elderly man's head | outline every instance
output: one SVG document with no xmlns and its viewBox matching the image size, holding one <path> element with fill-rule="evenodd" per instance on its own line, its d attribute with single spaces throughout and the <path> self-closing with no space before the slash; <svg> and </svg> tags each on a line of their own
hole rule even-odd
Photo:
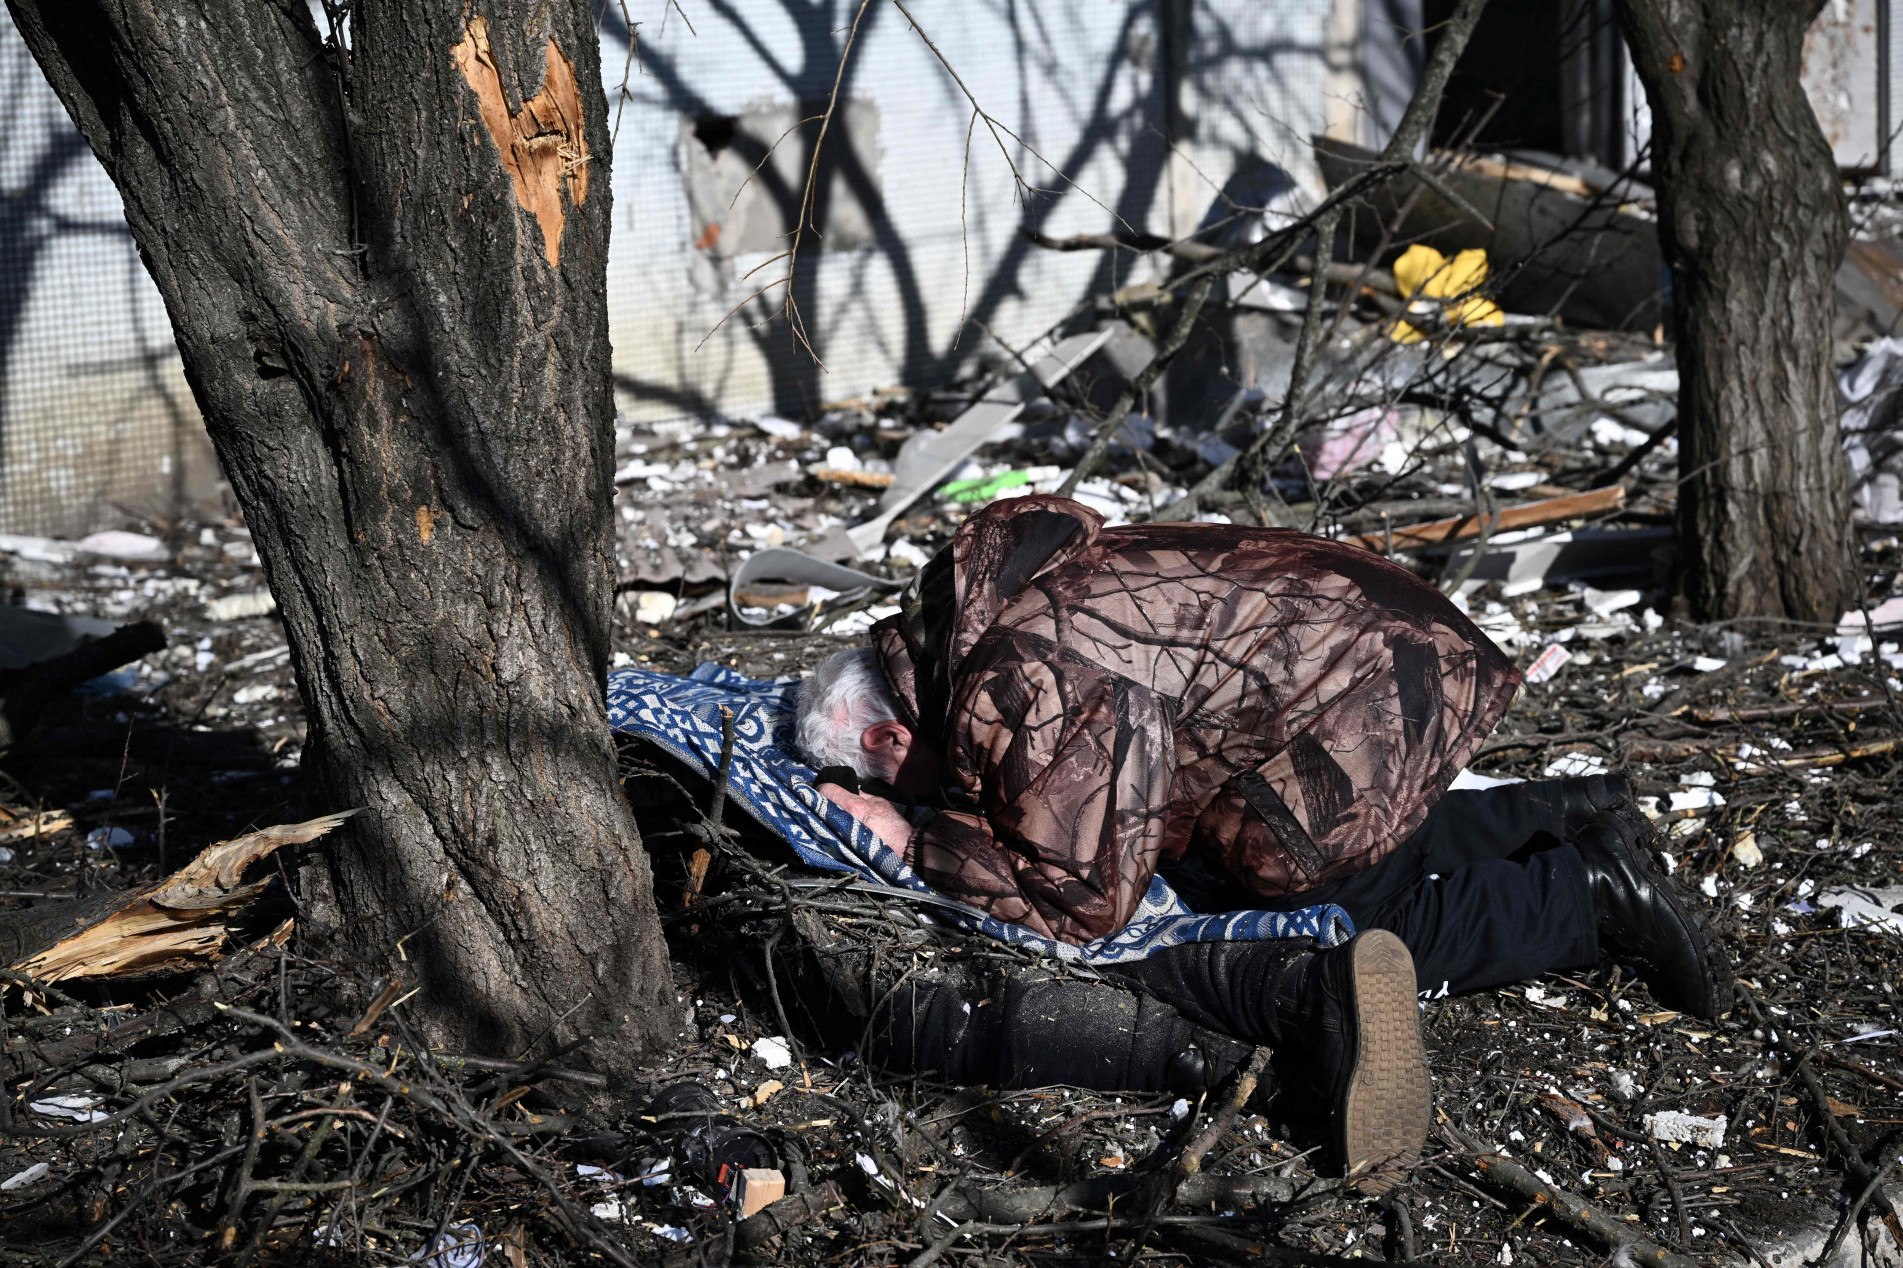
<svg viewBox="0 0 1903 1268">
<path fill-rule="evenodd" d="M 938 755 L 900 718 L 898 704 L 885 679 L 876 656 L 870 649 L 853 649 L 830 656 L 802 686 L 798 705 L 797 734 L 800 747 L 815 767 L 848 766 L 863 778 L 883 780 L 904 793 L 920 797 L 934 790 L 938 775 Z"/>
</svg>

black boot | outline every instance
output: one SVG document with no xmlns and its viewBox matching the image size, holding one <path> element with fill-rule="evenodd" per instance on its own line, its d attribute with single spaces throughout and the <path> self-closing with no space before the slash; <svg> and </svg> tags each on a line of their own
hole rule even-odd
<svg viewBox="0 0 1903 1268">
<path fill-rule="evenodd" d="M 1560 805 L 1569 838 L 1590 820 L 1605 811 L 1620 807 L 1632 807 L 1632 813 L 1637 813 L 1634 790 L 1629 778 L 1621 774 L 1610 774 L 1558 779 Z"/>
<path fill-rule="evenodd" d="M 1421 1036 L 1413 959 L 1400 939 L 1386 930 L 1370 930 L 1342 946 L 1290 964 L 1277 985 L 1275 1000 L 1281 1046 L 1306 1057 L 1321 1100 L 1330 1110 L 1330 1128 L 1335 1157 L 1355 1187 L 1368 1194 L 1384 1194 L 1406 1178 L 1425 1143 L 1431 1111 L 1431 1091 Z"/>
<path fill-rule="evenodd" d="M 1692 904 L 1682 894 L 1674 882 L 1654 868 L 1657 837 L 1642 813 L 1628 803 L 1590 818 L 1570 841 L 1586 868 L 1603 953 L 1636 963 L 1656 996 L 1668 1007 L 1711 1021 L 1731 1008 L 1730 972 Z"/>
</svg>

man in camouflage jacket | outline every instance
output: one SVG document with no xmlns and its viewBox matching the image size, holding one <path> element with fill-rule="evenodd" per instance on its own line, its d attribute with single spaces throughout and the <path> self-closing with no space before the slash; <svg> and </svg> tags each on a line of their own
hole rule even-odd
<svg viewBox="0 0 1903 1268">
<path fill-rule="evenodd" d="M 1323 1060 L 1351 1159 L 1418 1148 L 1427 1105 L 1411 991 L 1463 991 L 1595 962 L 1603 948 L 1638 963 L 1665 1002 L 1709 1018 L 1729 1005 L 1724 967 L 1683 896 L 1649 866 L 1650 832 L 1621 777 L 1525 783 L 1475 793 L 1446 791 L 1506 711 L 1522 679 L 1510 660 L 1446 597 L 1399 566 L 1359 547 L 1289 530 L 1198 524 L 1105 525 L 1098 514 L 1066 498 L 1030 496 L 997 502 L 972 517 L 920 573 L 897 615 L 873 627 L 876 697 L 835 690 L 854 653 L 822 665 L 801 701 L 801 737 L 816 763 L 937 811 L 917 827 L 889 801 L 832 783 L 821 787 L 903 854 L 927 883 L 994 916 L 1076 944 L 1113 934 L 1128 922 L 1160 869 L 1202 910 L 1339 903 L 1368 938 L 1339 954 L 1294 956 L 1285 948 L 1216 943 L 1173 948 L 1121 971 L 1199 1024 L 1259 1043 L 1310 1030 L 1325 1035 Z M 1412 1123 L 1398 1139 L 1370 1125 L 1385 1115 Z M 1361 1078 L 1370 1050 L 1384 1068 Z"/>
</svg>

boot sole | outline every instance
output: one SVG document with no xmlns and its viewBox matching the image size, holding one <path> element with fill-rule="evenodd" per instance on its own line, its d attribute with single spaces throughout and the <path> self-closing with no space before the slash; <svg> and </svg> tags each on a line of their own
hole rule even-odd
<svg viewBox="0 0 1903 1268">
<path fill-rule="evenodd" d="M 1341 1155 L 1350 1186 L 1365 1194 L 1382 1195 L 1401 1183 L 1419 1158 L 1428 1133 L 1431 1110 L 1431 1090 L 1420 1028 L 1415 968 L 1405 945 L 1391 931 L 1371 930 L 1352 941 L 1349 979 L 1353 993 L 1356 1042 L 1354 1063 L 1339 1116 Z"/>
</svg>

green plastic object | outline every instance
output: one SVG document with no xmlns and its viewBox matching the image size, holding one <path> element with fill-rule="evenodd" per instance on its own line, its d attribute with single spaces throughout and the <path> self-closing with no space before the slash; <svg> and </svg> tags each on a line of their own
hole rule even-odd
<svg viewBox="0 0 1903 1268">
<path fill-rule="evenodd" d="M 946 500 L 962 503 L 988 501 L 996 498 L 1007 490 L 1028 485 L 1032 482 L 1029 474 L 1020 470 L 1010 470 L 986 477 L 979 477 L 951 482 L 942 487 L 941 494 Z"/>
</svg>

